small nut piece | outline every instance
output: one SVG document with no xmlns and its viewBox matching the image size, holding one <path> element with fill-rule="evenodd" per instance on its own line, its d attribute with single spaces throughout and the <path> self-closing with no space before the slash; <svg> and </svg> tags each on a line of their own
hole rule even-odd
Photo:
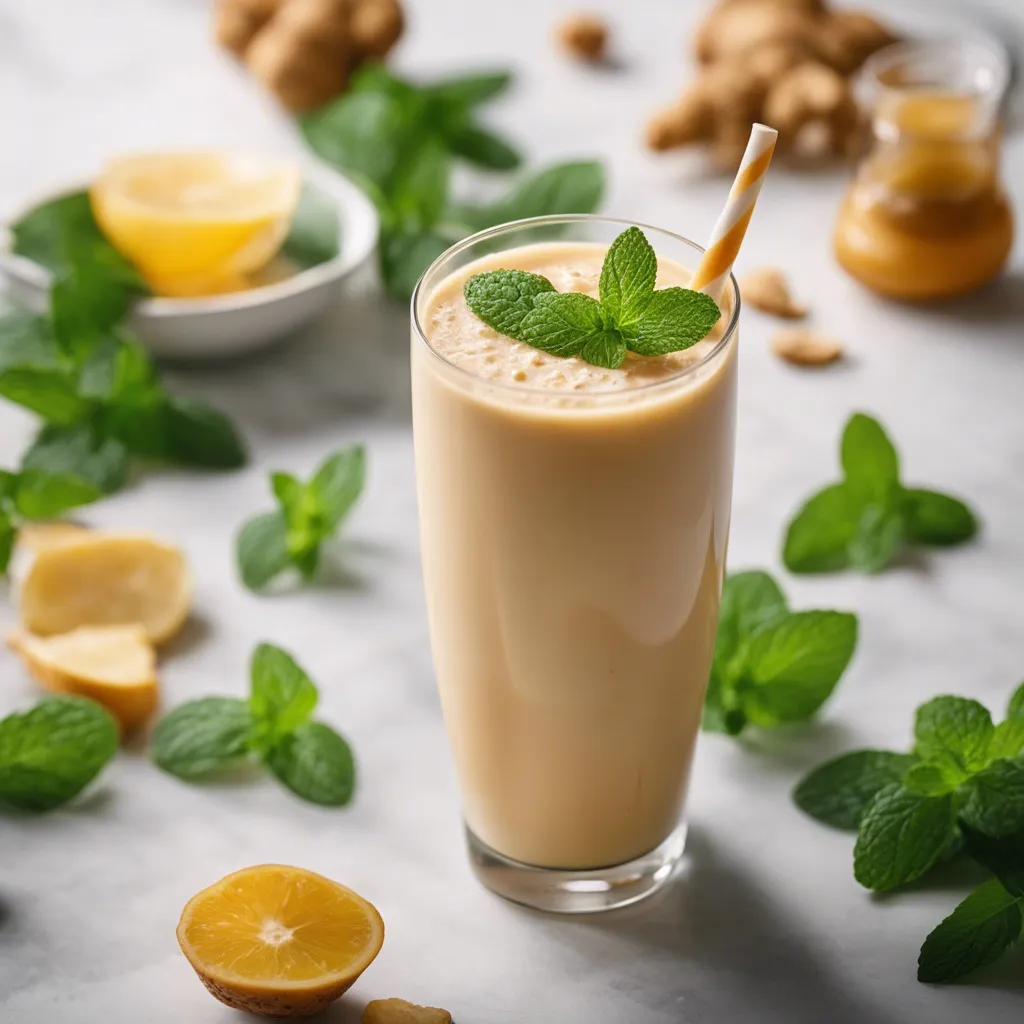
<svg viewBox="0 0 1024 1024">
<path fill-rule="evenodd" d="M 557 28 L 557 39 L 566 53 L 577 59 L 595 62 L 599 62 L 605 59 L 609 32 L 606 23 L 600 18 L 594 15 L 581 13 L 572 15 L 562 22 Z"/>
<path fill-rule="evenodd" d="M 448 1011 L 437 1008 L 419 1006 L 397 998 L 391 998 L 371 1001 L 366 1007 L 362 1017 L 362 1024 L 451 1024 L 452 1018 Z"/>
<path fill-rule="evenodd" d="M 742 276 L 739 282 L 742 299 L 753 307 L 776 316 L 788 319 L 799 319 L 807 315 L 807 307 L 793 301 L 787 280 L 781 271 L 772 267 L 761 267 L 753 270 Z"/>
<path fill-rule="evenodd" d="M 819 366 L 829 364 L 839 359 L 843 354 L 843 348 L 840 342 L 806 328 L 783 328 L 776 332 L 771 340 L 772 348 L 776 355 L 793 364 L 803 366 Z"/>
</svg>

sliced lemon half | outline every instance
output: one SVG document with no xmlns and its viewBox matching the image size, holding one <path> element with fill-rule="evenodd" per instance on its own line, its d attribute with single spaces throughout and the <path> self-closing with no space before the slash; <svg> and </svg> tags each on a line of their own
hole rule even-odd
<svg viewBox="0 0 1024 1024">
<path fill-rule="evenodd" d="M 315 873 L 300 868 L 278 865 L 261 865 L 233 873 L 196 895 L 185 906 L 176 932 L 183 953 L 213 996 L 232 1007 L 273 1017 L 308 1016 L 318 1012 L 344 993 L 375 958 L 384 941 L 384 923 L 373 905 L 349 889 Z"/>
<path fill-rule="evenodd" d="M 119 157 L 109 162 L 90 189 L 91 206 L 100 228 L 115 247 L 140 270 L 157 294 L 198 295 L 234 290 L 245 276 L 264 267 L 278 252 L 286 236 L 299 199 L 302 177 L 295 166 L 254 156 L 212 152 L 168 152 Z"/>
<path fill-rule="evenodd" d="M 33 677 L 48 689 L 90 698 L 106 707 L 127 730 L 142 723 L 155 709 L 158 699 L 155 652 L 142 627 L 132 626 L 83 627 L 59 636 L 37 637 L 17 629 L 8 635 L 8 643 L 22 658 Z"/>
</svg>

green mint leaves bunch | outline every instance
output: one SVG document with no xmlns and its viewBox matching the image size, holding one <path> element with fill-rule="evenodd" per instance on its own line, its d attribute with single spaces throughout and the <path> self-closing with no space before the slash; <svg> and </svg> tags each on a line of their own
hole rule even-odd
<svg viewBox="0 0 1024 1024">
<path fill-rule="evenodd" d="M 243 582 L 249 589 L 259 590 L 289 568 L 296 568 L 306 580 L 316 572 L 322 544 L 335 534 L 360 495 L 364 487 L 366 458 L 363 446 L 354 445 L 331 455 L 318 467 L 309 481 L 304 483 L 286 472 L 271 473 L 272 490 L 278 502 L 278 509 L 254 517 L 247 521 L 238 533 L 236 545 L 237 562 Z"/>
<path fill-rule="evenodd" d="M 299 122 L 307 143 L 323 160 L 354 178 L 375 203 L 382 223 L 378 254 L 380 274 L 390 296 L 407 301 L 420 275 L 433 260 L 457 240 L 477 230 L 507 221 L 549 214 L 594 212 L 603 195 L 604 173 L 600 164 L 582 161 L 557 165 L 526 179 L 499 201 L 479 206 L 456 200 L 451 194 L 452 171 L 459 161 L 490 172 L 509 172 L 521 164 L 514 146 L 481 125 L 478 117 L 479 107 L 503 93 L 512 81 L 508 72 L 471 74 L 418 85 L 394 76 L 381 66 L 363 66 L 354 77 L 349 92 Z"/>
<path fill-rule="evenodd" d="M 832 827 L 858 831 L 854 852 L 854 877 L 867 888 L 881 892 L 912 882 L 965 848 L 969 855 L 994 871 L 998 880 L 985 884 L 930 936 L 923 949 L 919 975 L 922 981 L 947 981 L 992 960 L 1020 936 L 1024 830 L 1024 684 L 1012 695 L 1005 720 L 997 725 L 988 710 L 976 700 L 953 696 L 939 696 L 916 709 L 914 750 L 908 754 L 877 750 L 857 750 L 828 762 L 809 774 L 795 789 L 794 800 L 807 814 Z"/>
<path fill-rule="evenodd" d="M 85 788 L 100 772 L 116 753 L 119 740 L 118 726 L 112 715 L 101 706 L 87 699 L 69 696 L 59 696 L 43 700 L 27 711 L 14 713 L 0 720 L 0 803 L 23 810 L 48 811 L 68 802 Z"/>
<path fill-rule="evenodd" d="M 466 281 L 464 292 L 468 306 L 478 318 L 498 332 L 558 357 L 579 357 L 594 365 L 617 369 L 630 351 L 642 356 L 660 356 L 691 347 L 706 336 L 722 316 L 718 306 L 708 295 L 678 286 L 656 290 L 657 256 L 641 229 L 632 226 L 617 237 L 607 251 L 600 276 L 598 300 L 579 292 L 559 293 L 545 277 L 520 270 L 497 270 L 474 275 Z"/>
<path fill-rule="evenodd" d="M 89 480 L 72 472 L 50 472 L 44 469 L 29 468 L 16 472 L 0 470 L 0 573 L 6 572 L 15 543 L 19 526 L 25 520 L 54 518 L 75 507 L 90 503 L 101 497 L 101 490 Z"/>
<path fill-rule="evenodd" d="M 808 500 L 788 526 L 783 555 L 786 568 L 795 573 L 832 572 L 852 567 L 871 574 L 885 568 L 905 545 L 950 546 L 970 540 L 977 530 L 977 518 L 960 499 L 932 490 L 905 487 L 900 480 L 898 453 L 881 425 L 871 417 L 858 413 L 848 421 L 841 439 L 841 461 L 844 479 L 823 489 Z"/>
<path fill-rule="evenodd" d="M 125 484 L 133 457 L 227 470 L 245 464 L 245 450 L 235 428 L 224 415 L 201 400 L 173 395 L 163 386 L 151 357 L 122 327 L 131 300 L 146 293 L 143 280 L 100 233 L 85 193 L 73 193 L 38 207 L 13 226 L 15 252 L 49 269 L 53 276 L 48 316 L 36 316 L 10 307 L 0 313 L 0 395 L 40 416 L 44 425 L 23 459 L 23 467 L 56 473 L 74 471 L 108 494 Z"/>
<path fill-rule="evenodd" d="M 781 589 L 769 574 L 755 570 L 730 575 L 725 581 L 711 675 L 703 715 L 703 729 L 737 736 L 749 724 L 767 728 L 810 719 L 830 696 L 851 661 L 857 642 L 858 622 L 854 614 L 832 611 L 790 611 Z"/>
<path fill-rule="evenodd" d="M 255 759 L 261 761 L 283 785 L 305 800 L 326 806 L 343 806 L 352 799 L 356 776 L 354 757 L 346 740 L 328 725 L 311 719 L 318 701 L 317 687 L 288 653 L 270 644 L 259 644 L 253 654 L 251 664 L 251 691 L 248 701 L 218 696 L 188 702 L 168 714 L 157 725 L 153 737 L 152 758 L 160 768 L 184 780 L 198 780 Z"/>
</svg>

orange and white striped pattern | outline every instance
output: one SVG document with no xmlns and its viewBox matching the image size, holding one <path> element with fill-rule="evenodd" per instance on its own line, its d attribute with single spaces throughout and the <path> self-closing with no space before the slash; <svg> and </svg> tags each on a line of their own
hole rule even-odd
<svg viewBox="0 0 1024 1024">
<path fill-rule="evenodd" d="M 778 133 L 775 129 L 755 123 L 725 207 L 716 224 L 706 251 L 695 272 L 690 287 L 706 294 L 718 302 L 743 240 L 775 148 Z"/>
</svg>

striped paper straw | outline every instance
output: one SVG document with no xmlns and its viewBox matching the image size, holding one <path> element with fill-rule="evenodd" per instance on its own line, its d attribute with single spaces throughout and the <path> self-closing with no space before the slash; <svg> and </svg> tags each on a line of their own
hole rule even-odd
<svg viewBox="0 0 1024 1024">
<path fill-rule="evenodd" d="M 725 206 L 716 224 L 709 243 L 690 284 L 691 289 L 706 293 L 717 302 L 721 295 L 743 240 L 775 148 L 778 133 L 775 129 L 755 123 Z"/>
</svg>

